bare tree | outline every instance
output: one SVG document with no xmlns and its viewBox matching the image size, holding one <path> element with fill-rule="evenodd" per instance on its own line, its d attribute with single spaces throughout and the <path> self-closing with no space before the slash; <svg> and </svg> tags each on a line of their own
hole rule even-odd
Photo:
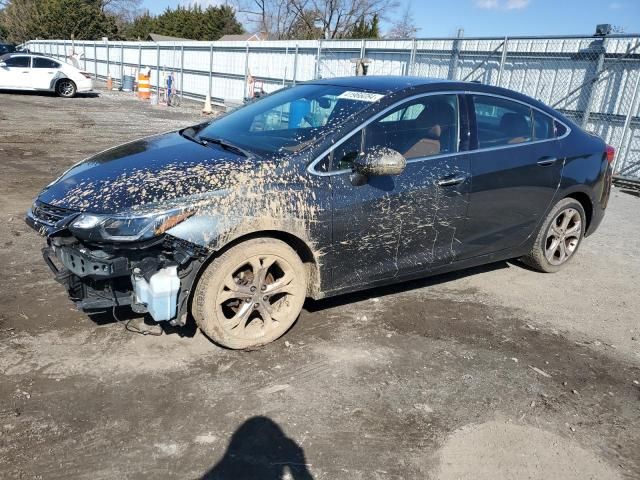
<svg viewBox="0 0 640 480">
<path fill-rule="evenodd" d="M 238 0 L 238 11 L 246 17 L 247 22 L 256 29 L 267 32 L 272 36 L 279 39 L 296 38 L 319 38 L 330 39 L 347 37 L 358 21 L 362 19 L 369 21 L 376 15 L 380 18 L 385 18 L 387 12 L 398 5 L 397 0 Z"/>
<path fill-rule="evenodd" d="M 415 38 L 419 30 L 414 21 L 415 16 L 412 10 L 412 4 L 408 3 L 405 8 L 402 15 L 397 20 L 393 22 L 392 27 L 386 37 L 392 39 L 404 39 Z"/>
<path fill-rule="evenodd" d="M 237 3 L 238 12 L 246 18 L 246 22 L 251 26 L 251 30 L 268 33 L 271 38 L 278 39 L 287 39 L 292 29 L 298 20 L 298 16 L 294 9 L 291 7 L 290 0 L 239 0 Z"/>
<path fill-rule="evenodd" d="M 101 8 L 102 12 L 113 16 L 122 22 L 130 22 L 142 12 L 141 8 L 142 0 L 101 0 Z"/>
</svg>

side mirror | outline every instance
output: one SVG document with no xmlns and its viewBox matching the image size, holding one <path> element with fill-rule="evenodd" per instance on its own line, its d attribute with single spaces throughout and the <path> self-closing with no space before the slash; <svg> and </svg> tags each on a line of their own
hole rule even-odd
<svg viewBox="0 0 640 480">
<path fill-rule="evenodd" d="M 354 163 L 355 172 L 365 176 L 373 176 L 398 175 L 402 173 L 406 167 L 407 162 L 404 156 L 397 151 L 387 147 L 373 147 L 357 157 Z"/>
<path fill-rule="evenodd" d="M 0 62 L 0 68 L 8 67 L 7 66 L 5 62 Z"/>
</svg>

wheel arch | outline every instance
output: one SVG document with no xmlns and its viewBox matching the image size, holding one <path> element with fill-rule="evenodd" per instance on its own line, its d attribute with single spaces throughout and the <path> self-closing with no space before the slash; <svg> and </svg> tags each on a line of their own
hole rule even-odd
<svg viewBox="0 0 640 480">
<path fill-rule="evenodd" d="M 77 91 L 77 82 L 73 79 L 68 76 L 63 74 L 52 82 L 53 84 L 53 90 L 56 94 L 57 92 L 59 83 L 65 80 L 69 81 L 69 82 L 73 83 L 76 93 Z"/>
<path fill-rule="evenodd" d="M 274 229 L 266 229 L 239 235 L 228 241 L 218 248 L 212 250 L 200 267 L 196 277 L 196 281 L 211 262 L 228 250 L 239 244 L 255 238 L 273 238 L 282 241 L 291 247 L 298 255 L 302 261 L 307 273 L 307 296 L 316 299 L 322 298 L 323 296 L 321 264 L 318 252 L 314 253 L 314 250 L 310 244 L 299 236 L 287 231 Z"/>
<path fill-rule="evenodd" d="M 62 80 L 65 79 L 69 79 L 71 80 L 66 74 L 59 70 L 51 80 L 50 85 L 50 90 L 56 91 L 58 83 Z"/>
<path fill-rule="evenodd" d="M 589 234 L 589 231 L 593 214 L 593 203 L 589 195 L 582 191 L 578 190 L 567 194 L 562 198 L 571 198 L 579 202 L 582 206 L 585 212 L 586 218 L 585 232 L 585 236 Z"/>
</svg>

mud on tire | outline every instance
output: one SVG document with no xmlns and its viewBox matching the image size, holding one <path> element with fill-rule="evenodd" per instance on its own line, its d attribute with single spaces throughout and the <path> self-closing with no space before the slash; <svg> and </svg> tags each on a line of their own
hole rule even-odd
<svg viewBox="0 0 640 480">
<path fill-rule="evenodd" d="M 266 344 L 282 336 L 295 322 L 305 301 L 307 286 L 306 270 L 297 253 L 287 244 L 274 238 L 256 238 L 236 245 L 223 253 L 209 264 L 197 283 L 192 304 L 192 314 L 199 328 L 216 343 L 232 349 L 255 348 Z"/>
</svg>

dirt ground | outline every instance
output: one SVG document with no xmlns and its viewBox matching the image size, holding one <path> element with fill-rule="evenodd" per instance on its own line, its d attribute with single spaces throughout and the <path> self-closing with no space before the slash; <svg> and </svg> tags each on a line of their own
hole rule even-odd
<svg viewBox="0 0 640 480">
<path fill-rule="evenodd" d="M 462 272 L 307 304 L 297 324 L 285 337 L 261 350 L 248 353 L 219 349 L 194 329 L 168 330 L 161 336 L 144 336 L 125 331 L 124 322 L 105 316 L 92 319 L 75 311 L 39 256 L 43 240 L 25 225 L 22 217 L 39 190 L 70 165 L 106 147 L 148 134 L 173 129 L 200 120 L 197 108 L 170 109 L 145 105 L 123 94 L 109 93 L 67 100 L 49 96 L 0 92 L 0 266 L 0 477 L 56 479 L 200 478 L 393 479 L 605 479 L 640 478 L 640 199 L 616 189 L 601 230 L 584 242 L 576 259 L 560 273 L 546 276 L 506 262 Z"/>
</svg>

